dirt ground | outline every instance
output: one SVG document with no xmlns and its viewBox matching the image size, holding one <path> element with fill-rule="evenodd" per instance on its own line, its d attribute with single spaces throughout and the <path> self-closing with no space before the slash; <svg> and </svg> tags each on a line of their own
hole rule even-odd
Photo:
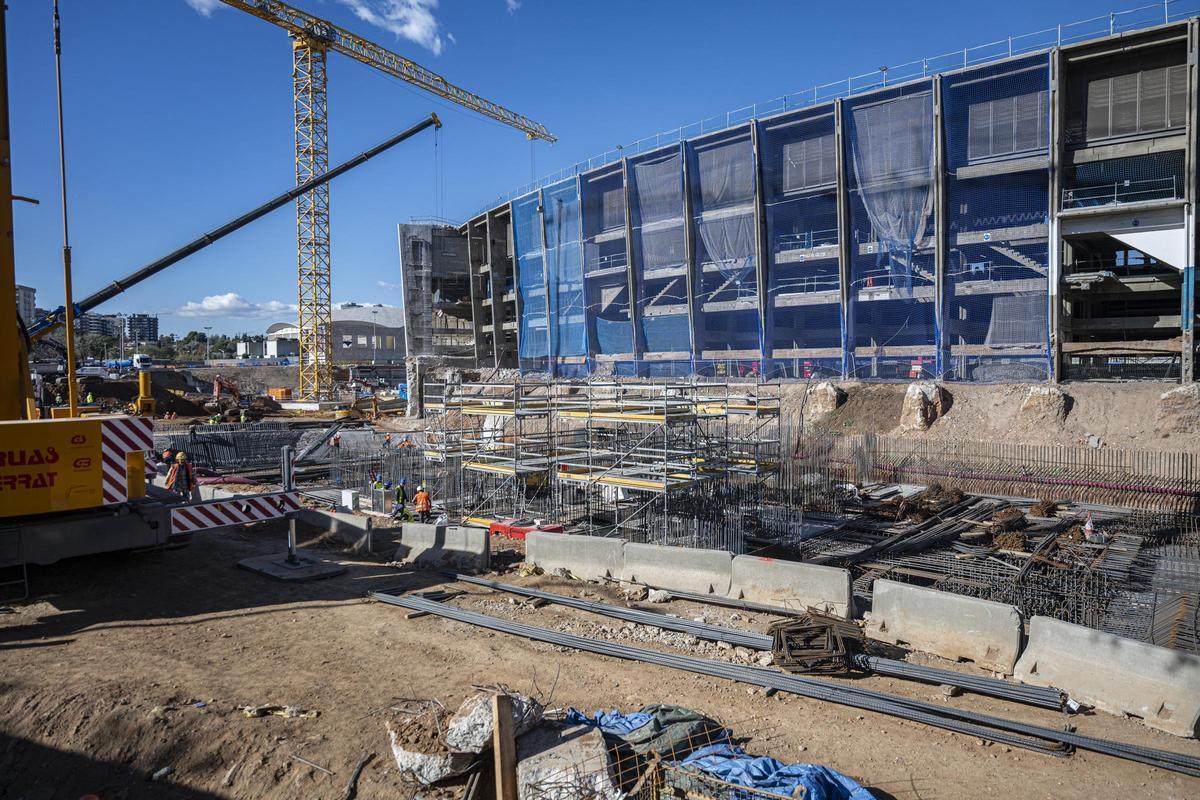
<svg viewBox="0 0 1200 800">
<path fill-rule="evenodd" d="M 39 800 L 54 798 L 339 798 L 358 759 L 375 752 L 358 785 L 361 799 L 439 795 L 405 784 L 394 766 L 384 726 L 404 700 L 435 698 L 454 708 L 474 684 L 502 683 L 561 707 L 633 709 L 655 701 L 683 704 L 718 718 L 748 739 L 746 749 L 785 760 L 825 764 L 855 777 L 881 798 L 986 798 L 1000 793 L 1027 798 L 1199 797 L 1200 781 L 1087 752 L 1060 759 L 994 745 L 880 715 L 781 694 L 771 698 L 743 685 L 565 650 L 432 617 L 407 620 L 403 610 L 363 599 L 370 589 L 416 590 L 443 584 L 437 573 L 404 572 L 378 561 L 325 550 L 349 568 L 341 577 L 299 585 L 278 584 L 237 568 L 239 558 L 281 550 L 283 531 L 263 525 L 250 530 L 208 535 L 181 549 L 80 559 L 32 571 L 34 596 L 0 617 L 0 655 L 4 685 L 0 719 L 0 797 Z M 673 636 L 554 606 L 531 609 L 479 588 L 467 587 L 458 605 L 595 637 L 631 640 L 642 646 L 668 648 Z M 948 700 L 938 687 L 865 677 L 867 687 L 1051 725 L 1066 724 L 1057 714 L 967 694 Z M 1071 719 L 1083 733 L 1200 755 L 1200 744 L 1149 730 L 1138 723 L 1101 714 Z M 763 631 L 766 617 L 677 602 L 647 608 Z M 617 602 L 615 588 L 508 572 L 503 579 Z M 318 712 L 320 716 L 248 718 L 238 706 L 279 703 Z M 687 649 L 709 658 L 732 658 L 731 651 L 692 642 Z M 293 759 L 297 755 L 332 771 L 333 777 Z M 147 777 L 168 766 L 172 773 L 153 783 Z"/>
<path fill-rule="evenodd" d="M 952 401 L 948 410 L 925 432 L 905 431 L 902 435 L 932 438 L 1078 446 L 1088 444 L 1089 436 L 1098 438 L 1101 446 L 1158 451 L 1200 452 L 1200 395 L 1176 395 L 1164 403 L 1163 394 L 1180 386 L 1176 383 L 1148 382 L 1108 383 L 1065 383 L 1059 387 L 1067 396 L 1065 420 L 1022 411 L 1022 405 L 1031 387 L 1026 384 L 942 384 Z M 846 394 L 845 402 L 835 411 L 815 423 L 818 428 L 844 434 L 871 433 L 895 433 L 900 422 L 903 400 L 908 384 L 873 384 L 852 382 L 838 385 Z M 804 383 L 783 386 L 784 410 L 799 409 Z"/>
</svg>

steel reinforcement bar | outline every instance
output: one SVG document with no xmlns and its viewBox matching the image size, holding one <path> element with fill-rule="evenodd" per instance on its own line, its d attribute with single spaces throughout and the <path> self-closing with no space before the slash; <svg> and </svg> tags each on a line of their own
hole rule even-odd
<svg viewBox="0 0 1200 800">
<path fill-rule="evenodd" d="M 1069 731 L 1049 728 L 854 687 L 836 685 L 758 667 L 744 666 L 601 641 L 493 617 L 417 597 L 371 592 L 367 596 L 380 602 L 530 639 L 625 660 L 637 661 L 788 692 L 796 695 L 889 715 L 994 742 L 1055 756 L 1067 756 L 1074 747 L 1113 756 L 1200 778 L 1200 759 L 1188 755 L 1085 736 Z"/>
<path fill-rule="evenodd" d="M 511 585 L 463 574 L 443 573 L 457 581 L 522 596 L 541 599 L 555 604 L 637 624 L 685 633 L 710 641 L 721 641 L 759 651 L 772 651 L 772 636 L 630 608 L 590 601 L 536 589 Z M 951 685 L 972 692 L 1054 710 L 1063 710 L 1069 708 L 1065 693 L 1053 688 L 1016 684 L 994 678 L 917 665 L 878 656 L 862 655 L 855 659 L 856 665 L 865 670 L 883 675 L 929 683 Z"/>
</svg>

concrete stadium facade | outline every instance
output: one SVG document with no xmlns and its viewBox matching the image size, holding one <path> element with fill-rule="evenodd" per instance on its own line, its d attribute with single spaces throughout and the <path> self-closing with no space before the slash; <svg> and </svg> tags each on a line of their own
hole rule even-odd
<svg viewBox="0 0 1200 800">
<path fill-rule="evenodd" d="M 475 362 L 562 377 L 712 375 L 879 380 L 1042 381 L 1103 378 L 1193 381 L 1196 370 L 1197 55 L 1200 50 L 1200 19 L 1194 17 L 1019 54 L 890 83 L 887 74 L 869 90 L 811 102 L 622 156 L 500 203 L 463 225 L 471 280 L 462 304 L 470 303 Z"/>
</svg>

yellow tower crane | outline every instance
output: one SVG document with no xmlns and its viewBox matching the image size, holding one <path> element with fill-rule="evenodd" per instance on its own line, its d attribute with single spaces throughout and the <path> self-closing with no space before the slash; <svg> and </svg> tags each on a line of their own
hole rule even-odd
<svg viewBox="0 0 1200 800">
<path fill-rule="evenodd" d="M 557 140 L 543 125 L 454 85 L 441 76 L 404 57 L 324 20 L 276 0 L 222 0 L 225 4 L 283 28 L 292 36 L 296 170 L 297 184 L 328 170 L 328 146 L 326 56 L 329 51 L 338 52 L 468 109 L 518 129 L 532 139 Z M 328 396 L 332 390 L 331 273 L 328 183 L 297 199 L 297 215 L 300 397 L 317 398 Z"/>
</svg>

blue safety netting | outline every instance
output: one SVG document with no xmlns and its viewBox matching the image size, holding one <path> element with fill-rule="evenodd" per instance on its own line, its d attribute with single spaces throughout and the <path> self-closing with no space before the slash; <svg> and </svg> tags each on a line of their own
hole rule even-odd
<svg viewBox="0 0 1200 800">
<path fill-rule="evenodd" d="M 958 380 L 987 381 L 1045 380 L 1050 370 L 1048 340 L 1049 254 L 1049 61 L 1045 54 L 947 76 L 943 83 L 947 178 L 947 265 L 943 338 L 946 377 Z"/>
<path fill-rule="evenodd" d="M 550 309 L 550 354 L 553 360 L 555 374 L 572 378 L 586 373 L 587 348 L 583 281 L 579 194 L 576 180 L 571 178 L 542 190 L 545 253 Z"/>
<path fill-rule="evenodd" d="M 834 108 L 828 106 L 777 117 L 760 123 L 759 142 L 766 235 L 765 257 L 767 264 L 766 343 L 775 373 L 786 377 L 841 376 L 843 346 L 837 210 L 837 160 Z"/>
<path fill-rule="evenodd" d="M 762 357 L 762 333 L 758 294 L 755 155 L 750 125 L 687 142 L 688 164 L 694 234 L 693 280 L 696 314 L 696 358 L 710 362 L 716 374 L 744 373 L 755 368 Z"/>
<path fill-rule="evenodd" d="M 519 334 L 518 350 L 519 366 L 522 371 L 544 372 L 549 368 L 550 341 L 542 224 L 539 208 L 541 200 L 539 191 L 512 202 L 513 244 L 516 257 Z"/>
<path fill-rule="evenodd" d="M 932 83 L 921 82 L 844 101 L 844 128 L 851 245 L 852 249 L 847 323 L 851 373 L 859 378 L 904 380 L 935 374 L 936 314 L 934 203 L 935 140 Z"/>
<path fill-rule="evenodd" d="M 589 349 L 596 356 L 627 356 L 632 360 L 633 348 L 633 330 L 629 286 L 629 263 L 626 233 L 626 208 L 624 170 L 619 162 L 611 167 L 581 176 L 581 191 L 585 288 Z"/>
<path fill-rule="evenodd" d="M 629 211 L 631 221 L 633 268 L 635 272 L 635 324 L 641 352 L 648 355 L 671 354 L 679 363 L 673 364 L 646 365 L 647 374 L 686 374 L 691 364 L 692 340 L 688 304 L 682 145 L 676 145 L 628 159 Z"/>
</svg>

